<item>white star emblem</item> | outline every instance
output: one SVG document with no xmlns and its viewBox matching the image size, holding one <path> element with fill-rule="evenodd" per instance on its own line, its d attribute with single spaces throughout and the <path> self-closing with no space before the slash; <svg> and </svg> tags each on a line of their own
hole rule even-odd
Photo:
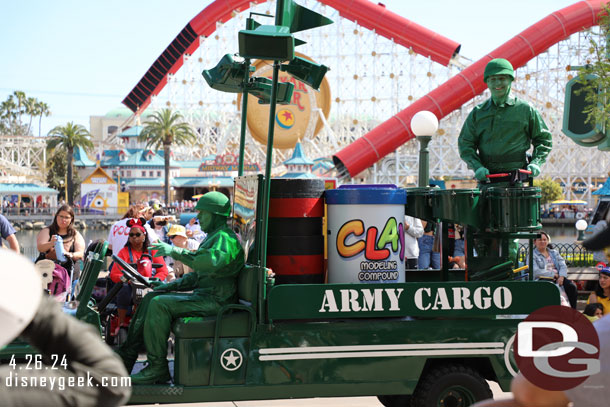
<svg viewBox="0 0 610 407">
<path fill-rule="evenodd" d="M 229 348 L 224 351 L 221 355 L 220 360 L 221 358 L 221 365 L 225 370 L 229 371 L 233 371 L 237 370 L 241 366 L 243 359 L 242 355 L 240 351 L 234 348 Z"/>
</svg>

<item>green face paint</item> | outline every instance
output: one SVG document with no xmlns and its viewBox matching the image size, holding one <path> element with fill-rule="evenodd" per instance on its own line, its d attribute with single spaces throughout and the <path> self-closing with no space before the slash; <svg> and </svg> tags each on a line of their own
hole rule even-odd
<svg viewBox="0 0 610 407">
<path fill-rule="evenodd" d="M 209 228 L 211 225 L 213 217 L 213 214 L 205 210 L 200 210 L 197 216 L 197 218 L 199 221 L 201 229 L 206 232 L 209 232 Z"/>
<path fill-rule="evenodd" d="M 512 79 L 509 75 L 492 75 L 488 77 L 488 78 L 486 83 L 490 91 L 493 100 L 496 105 L 501 106 L 507 99 L 510 92 Z"/>
</svg>

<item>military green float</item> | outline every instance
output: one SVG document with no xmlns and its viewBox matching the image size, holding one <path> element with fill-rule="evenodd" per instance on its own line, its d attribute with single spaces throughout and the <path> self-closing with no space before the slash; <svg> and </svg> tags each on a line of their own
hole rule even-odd
<svg viewBox="0 0 610 407">
<path fill-rule="evenodd" d="M 302 43 L 291 36 L 293 32 L 331 22 L 287 0 L 279 0 L 276 9 L 276 29 L 248 27 L 239 37 L 244 69 L 231 60 L 231 70 L 238 76 L 229 78 L 215 72 L 206 76 L 218 90 L 249 93 L 249 63 L 250 56 L 273 59 L 273 81 L 262 101 L 271 103 L 266 174 L 235 179 L 232 229 L 225 226 L 229 208 L 218 196 L 205 195 L 197 207 L 202 228 L 211 234 L 195 254 L 161 244 L 154 247 L 162 255 L 169 255 L 192 267 L 194 272 L 175 282 L 158 286 L 141 304 L 130 330 L 131 339 L 120 351 L 127 365 L 133 365 L 144 342 L 151 367 L 134 376 L 131 404 L 204 402 L 317 397 L 376 396 L 387 407 L 467 406 L 492 396 L 488 381 L 496 382 L 507 392 L 512 378 L 517 373 L 512 351 L 517 325 L 526 315 L 543 306 L 560 304 L 559 290 L 553 283 L 528 281 L 531 274 L 515 274 L 507 245 L 514 238 L 534 238 L 539 227 L 539 189 L 523 186 L 520 168 L 536 173 L 550 149 L 546 128 L 540 118 L 533 114 L 536 144 L 533 161 L 528 164 L 525 153 L 529 147 L 510 125 L 502 127 L 510 139 L 491 145 L 478 143 L 472 130 L 474 116 L 495 114 L 496 109 L 515 108 L 525 115 L 526 106 L 509 97 L 513 66 L 496 60 L 485 73 L 493 98 L 470 115 L 461 138 L 460 153 L 481 182 L 493 171 L 506 171 L 507 183 L 479 189 L 446 191 L 430 188 L 401 189 L 370 185 L 361 190 L 352 185 L 349 194 L 363 198 L 357 202 L 337 199 L 325 203 L 345 206 L 334 212 L 346 219 L 326 219 L 327 229 L 322 231 L 322 218 L 309 215 L 324 206 L 324 196 L 300 198 L 298 193 L 284 201 L 270 202 L 273 134 L 280 62 L 293 60 L 294 47 Z M 404 218 L 404 214 L 440 223 L 442 270 L 404 271 Z M 448 269 L 448 227 L 452 222 L 466 226 L 466 270 Z M 274 274 L 293 277 L 313 272 L 323 276 L 343 274 L 359 283 L 275 284 Z M 94 323 L 95 304 L 89 301 L 90 290 L 79 304 L 89 312 L 79 314 Z M 334 265 L 328 269 L 319 261 L 322 236 Z M 172 330 L 175 339 L 174 354 L 168 353 L 166 338 Z M 481 245 L 476 256 L 472 248 L 480 240 L 496 241 L 496 245 Z M 165 298 L 169 301 L 153 315 L 151 304 Z M 274 224 L 269 226 L 269 207 L 275 205 Z M 268 244 L 267 232 L 272 225 L 274 243 Z M 281 33 L 266 50 L 271 33 Z M 393 211 L 387 211 L 380 197 L 386 197 Z M 285 215 L 296 207 L 302 216 Z M 185 289 L 195 290 L 190 294 L 173 293 Z M 273 256 L 274 271 L 266 268 Z M 243 164 L 243 137 L 239 157 Z"/>
</svg>

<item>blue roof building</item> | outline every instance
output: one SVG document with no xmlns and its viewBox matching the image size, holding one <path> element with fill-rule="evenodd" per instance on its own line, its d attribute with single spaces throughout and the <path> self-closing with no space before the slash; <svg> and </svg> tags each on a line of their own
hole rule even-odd
<svg viewBox="0 0 610 407">
<path fill-rule="evenodd" d="M 58 191 L 47 187 L 41 186 L 31 183 L 0 183 L 0 208 L 4 207 L 5 202 L 14 204 L 19 207 L 22 202 L 29 207 L 34 208 L 42 206 L 44 204 L 51 207 L 57 207 L 57 201 Z"/>
<path fill-rule="evenodd" d="M 126 129 L 115 137 L 122 142 L 124 147 L 120 149 L 104 150 L 97 158 L 100 166 L 121 186 L 121 190 L 129 192 L 131 201 L 148 201 L 152 199 L 165 200 L 163 196 L 164 192 L 165 172 L 164 151 L 146 148 L 146 143 L 137 139 L 143 130 L 143 126 L 137 125 Z M 233 178 L 226 173 L 235 173 L 237 166 L 237 158 L 232 154 L 225 154 L 224 156 L 210 155 L 200 160 L 178 161 L 170 156 L 170 193 L 172 200 L 190 199 L 194 195 L 217 189 L 222 190 L 229 194 L 233 184 Z M 84 150 L 80 149 L 75 155 L 74 164 L 82 178 L 87 177 L 96 166 L 95 162 L 88 158 Z M 255 169 L 260 170 L 256 164 Z"/>
<path fill-rule="evenodd" d="M 289 171 L 278 178 L 319 178 L 315 175 L 311 173 L 315 162 L 306 157 L 301 146 L 300 142 L 297 142 L 294 149 L 293 154 L 291 158 L 283 162 L 283 163 Z"/>
<path fill-rule="evenodd" d="M 596 191 L 591 194 L 593 195 L 601 195 L 606 196 L 610 195 L 610 178 L 608 178 L 602 187 Z"/>
<path fill-rule="evenodd" d="M 74 150 L 73 157 L 73 166 L 77 167 L 90 168 L 88 167 L 95 168 L 97 163 L 90 159 L 83 148 L 79 146 Z"/>
</svg>

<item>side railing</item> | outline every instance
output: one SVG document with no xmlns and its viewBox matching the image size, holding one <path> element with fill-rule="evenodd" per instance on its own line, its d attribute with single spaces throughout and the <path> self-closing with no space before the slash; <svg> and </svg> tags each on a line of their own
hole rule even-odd
<svg viewBox="0 0 610 407">
<path fill-rule="evenodd" d="M 586 249 L 581 245 L 576 243 L 553 243 L 553 246 L 565 260 L 568 267 L 595 267 L 596 262 L 593 258 L 593 252 Z M 519 244 L 518 259 L 521 264 L 525 264 L 529 248 L 529 244 Z"/>
</svg>

